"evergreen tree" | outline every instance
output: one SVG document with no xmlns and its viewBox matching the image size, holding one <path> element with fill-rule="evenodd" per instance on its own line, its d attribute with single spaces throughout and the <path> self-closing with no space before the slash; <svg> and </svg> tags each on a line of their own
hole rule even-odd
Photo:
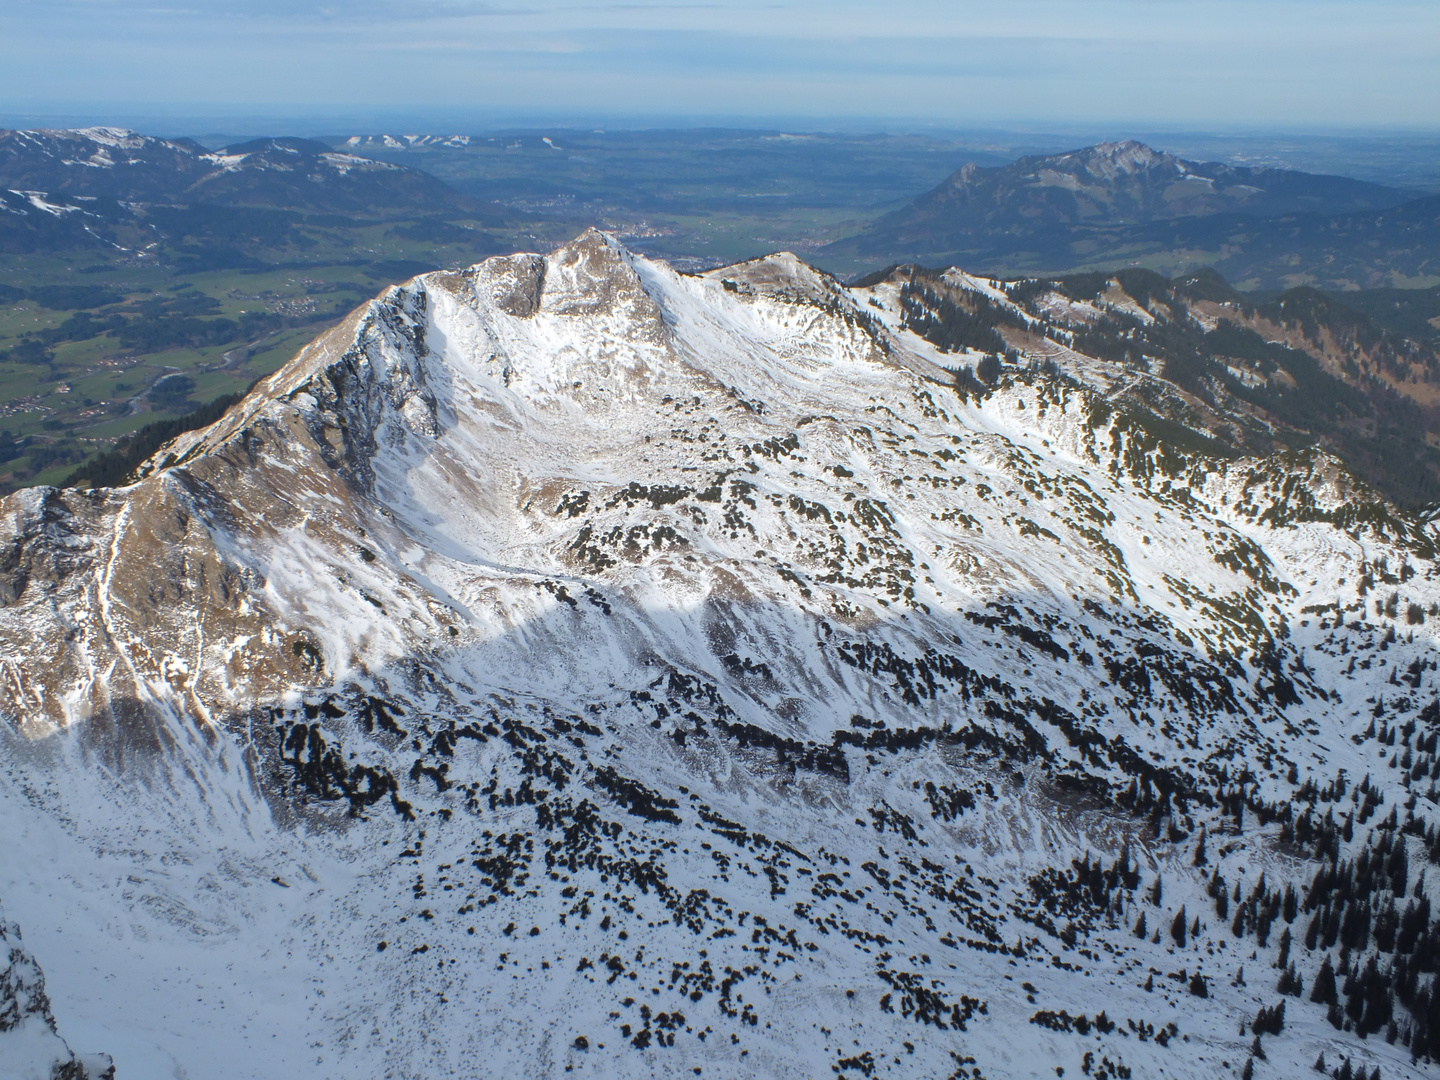
<svg viewBox="0 0 1440 1080">
<path fill-rule="evenodd" d="M 1186 910 L 1183 904 L 1172 922 L 1170 934 L 1177 947 L 1184 948 L 1186 941 Z"/>
<path fill-rule="evenodd" d="M 1310 997 L 1311 1002 L 1322 1004 L 1334 1005 L 1338 1002 L 1338 998 L 1335 975 L 1329 956 L 1327 955 L 1320 970 L 1317 974 Z"/>
<path fill-rule="evenodd" d="M 1298 976 L 1293 961 L 1281 975 L 1277 985 L 1277 992 L 1289 996 L 1300 997 L 1303 992 L 1303 980 Z"/>
<path fill-rule="evenodd" d="M 1433 1060 L 1440 1060 L 1440 988 L 1431 983 L 1423 1008 L 1417 1009 L 1418 1029 L 1416 1036 L 1412 1042 L 1412 1053 Z"/>
<path fill-rule="evenodd" d="M 1283 1001 L 1272 1007 L 1262 1007 L 1257 1013 L 1251 1025 L 1251 1030 L 1257 1037 L 1263 1034 L 1278 1035 L 1283 1031 L 1284 1024 L 1285 1004 Z"/>
</svg>

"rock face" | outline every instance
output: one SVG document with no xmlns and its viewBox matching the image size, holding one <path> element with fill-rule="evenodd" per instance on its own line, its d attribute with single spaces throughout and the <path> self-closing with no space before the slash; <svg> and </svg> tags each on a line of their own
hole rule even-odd
<svg viewBox="0 0 1440 1080">
<path fill-rule="evenodd" d="M 884 290 L 849 290 L 785 254 L 687 277 L 592 232 L 547 257 L 516 255 L 393 288 L 305 350 L 213 427 L 178 438 L 121 490 L 24 492 L 0 503 L 0 828 L 18 850 L 0 880 L 71 989 L 66 1008 L 125 1038 L 116 1058 L 206 1076 L 1017 1076 L 1207 1076 L 1316 1059 L 1395 1077 L 1431 1075 L 1440 1040 L 1431 877 L 1419 871 L 1436 853 L 1436 535 L 1430 522 L 1394 511 L 1322 452 L 1221 461 L 1178 451 L 1061 371 L 1002 371 L 991 385 L 958 391 L 944 355 L 887 310 Z"/>
<path fill-rule="evenodd" d="M 39 966 L 23 947 L 18 925 L 6 921 L 0 909 L 0 1025 L 0 1075 L 25 1080 L 114 1080 L 114 1065 L 106 1055 L 94 1055 L 77 1058 L 59 1034 L 45 990 L 45 980 Z"/>
</svg>

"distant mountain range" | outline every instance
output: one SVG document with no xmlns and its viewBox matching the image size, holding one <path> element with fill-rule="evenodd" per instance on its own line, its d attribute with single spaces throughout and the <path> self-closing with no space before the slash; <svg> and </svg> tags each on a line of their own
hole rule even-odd
<svg viewBox="0 0 1440 1080">
<path fill-rule="evenodd" d="M 332 149 L 324 143 L 298 138 L 262 138 L 212 151 L 189 139 L 165 140 L 112 127 L 74 130 L 0 131 L 0 253 L 48 253 L 79 248 L 165 251 L 189 247 L 186 257 L 204 266 L 245 264 L 255 258 L 247 249 L 305 243 L 291 229 L 304 220 L 313 225 L 353 224 L 355 219 L 391 221 L 429 215 L 479 217 L 484 212 L 471 200 L 425 172 Z"/>
<path fill-rule="evenodd" d="M 436 211 L 454 209 L 466 201 L 441 181 L 420 171 L 335 150 L 321 142 L 297 138 L 259 138 L 212 152 L 190 139 L 158 139 L 114 127 L 58 131 L 0 131 L 0 185 L 23 191 L 40 191 L 58 199 L 94 198 L 153 203 L 199 203 L 329 211 L 391 209 Z"/>
<path fill-rule="evenodd" d="M 1332 288 L 1371 288 L 1440 276 L 1440 198 L 1347 178 L 1279 169 L 1254 169 L 1188 161 L 1132 141 L 1101 144 L 1059 155 L 1025 157 L 1001 168 L 966 165 L 937 187 L 851 237 L 827 246 L 825 255 L 933 265 L 962 265 L 1002 274 L 1054 273 L 1141 263 L 1179 272 L 1208 264 L 1248 288 L 1280 288 L 1309 283 Z"/>
<path fill-rule="evenodd" d="M 643 215 L 669 205 L 686 185 L 684 167 L 661 188 L 625 173 L 619 183 L 578 174 L 548 138 L 532 140 L 546 152 L 544 168 L 521 170 L 488 140 L 465 136 L 357 136 L 329 143 L 297 138 L 259 139 L 211 151 L 192 140 L 149 137 L 118 128 L 0 132 L 0 253 L 47 253 L 80 248 L 169 253 L 202 268 L 294 259 L 312 242 L 295 228 L 406 220 L 409 239 L 472 247 L 477 256 L 506 245 L 474 231 L 474 225 L 508 234 L 507 244 L 535 243 L 534 231 L 582 216 L 605 219 L 623 202 L 639 236 L 656 234 Z M 968 163 L 938 186 L 815 254 L 818 262 L 837 272 L 859 272 L 890 264 L 956 266 L 1008 278 L 1145 266 L 1173 276 L 1211 266 L 1243 290 L 1278 290 L 1304 285 L 1343 290 L 1440 285 L 1440 197 L 1344 177 L 1191 161 L 1127 140 L 989 167 Z M 806 227 L 793 225 L 771 243 L 813 250 Z M 421 151 L 445 151 L 408 159 L 440 167 L 443 179 L 394 159 Z M 828 174 L 846 168 L 844 159 L 820 158 L 814 167 Z M 735 196 L 724 183 L 704 196 L 718 206 Z"/>
</svg>

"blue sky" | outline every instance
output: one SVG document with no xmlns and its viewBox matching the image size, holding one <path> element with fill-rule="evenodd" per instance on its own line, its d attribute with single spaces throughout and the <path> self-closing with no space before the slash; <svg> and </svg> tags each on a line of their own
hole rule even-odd
<svg viewBox="0 0 1440 1080">
<path fill-rule="evenodd" d="M 1117 122 L 1201 129 L 1440 129 L 1440 2 L 1300 0 L 908 0 L 899 3 L 802 0 L 598 3 L 569 0 L 0 0 L 0 109 L 106 118 L 108 111 L 196 116 L 333 115 L 370 109 L 482 120 L 725 117 L 928 122 L 954 128 L 1034 123 L 1062 126 Z"/>
</svg>

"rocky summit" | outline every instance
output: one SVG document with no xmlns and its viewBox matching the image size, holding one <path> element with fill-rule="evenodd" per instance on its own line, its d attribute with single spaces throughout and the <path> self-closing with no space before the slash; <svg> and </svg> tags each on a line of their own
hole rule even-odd
<svg viewBox="0 0 1440 1080">
<path fill-rule="evenodd" d="M 0 1069 L 50 1077 L 72 1045 L 111 1054 L 117 1077 L 1128 1077 L 1435 1076 L 1440 1050 L 1437 794 L 1437 533 L 1432 520 L 1395 509 L 1322 450 L 1216 458 L 1176 444 L 1157 420 L 1114 407 L 1078 352 L 992 362 L 984 380 L 918 331 L 894 280 L 850 289 L 785 254 L 687 276 L 592 231 L 548 256 L 518 255 L 417 278 L 358 309 L 209 428 L 180 436 L 118 489 L 23 491 L 0 502 L 0 895 L 29 950 L 0 985 Z M 33 965 L 44 968 L 50 1010 L 35 1014 Z"/>
</svg>

